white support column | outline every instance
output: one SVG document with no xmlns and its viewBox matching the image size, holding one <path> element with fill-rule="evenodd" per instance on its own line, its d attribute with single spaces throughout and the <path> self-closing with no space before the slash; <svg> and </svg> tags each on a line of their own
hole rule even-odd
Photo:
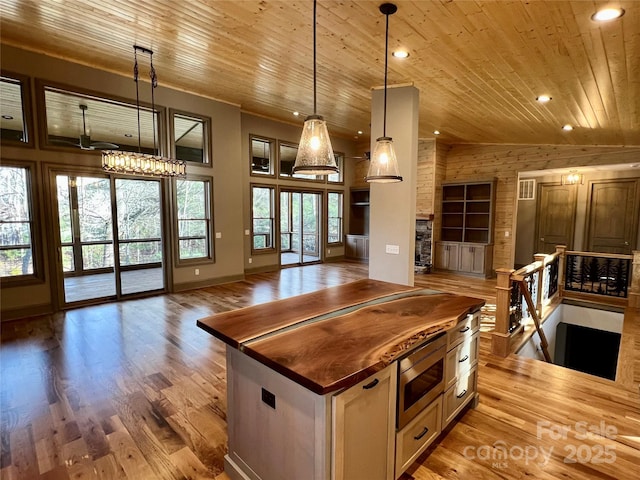
<svg viewBox="0 0 640 480">
<path fill-rule="evenodd" d="M 418 120 L 419 92 L 414 86 L 389 86 L 387 90 L 387 106 L 386 135 L 392 137 L 400 171 L 403 181 L 399 183 L 381 184 L 370 183 L 370 216 L 369 233 L 370 237 L 369 258 L 369 278 L 410 286 L 414 285 L 416 202 L 416 187 L 418 144 Z M 373 152 L 376 140 L 383 135 L 384 89 L 373 89 L 372 94 L 371 151 Z M 396 246 L 398 254 L 386 252 L 394 251 Z"/>
</svg>

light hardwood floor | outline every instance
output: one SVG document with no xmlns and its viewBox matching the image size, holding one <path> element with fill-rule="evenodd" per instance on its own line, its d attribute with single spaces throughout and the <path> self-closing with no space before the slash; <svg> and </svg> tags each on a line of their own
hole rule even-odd
<svg viewBox="0 0 640 480">
<path fill-rule="evenodd" d="M 229 478 L 222 472 L 226 443 L 225 345 L 195 326 L 196 320 L 206 315 L 303 293 L 368 276 L 364 264 L 346 262 L 286 269 L 276 273 L 252 275 L 244 281 L 187 292 L 88 307 L 1 325 L 0 373 L 1 439 L 0 473 L 2 479 L 137 479 Z M 561 478 L 566 479 L 635 479 L 640 461 L 640 400 L 635 371 L 625 377 L 627 381 L 617 383 L 516 356 L 503 359 L 490 355 L 486 346 L 481 349 L 479 380 L 480 404 L 476 410 L 467 410 L 447 435 L 402 476 L 402 480 L 420 480 L 444 478 L 477 479 Z M 427 287 L 491 299 L 491 281 L 435 274 L 422 276 L 416 282 Z M 637 365 L 640 315 L 634 315 L 631 335 L 638 335 L 625 344 L 624 353 L 633 357 L 624 369 Z M 603 427 L 606 435 L 581 437 L 583 427 Z M 546 464 L 542 455 L 552 452 Z"/>
</svg>

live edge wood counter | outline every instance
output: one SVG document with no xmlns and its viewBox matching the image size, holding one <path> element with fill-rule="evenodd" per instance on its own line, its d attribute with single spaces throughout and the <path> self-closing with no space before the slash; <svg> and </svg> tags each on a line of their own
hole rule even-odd
<svg viewBox="0 0 640 480">
<path fill-rule="evenodd" d="M 372 280 L 360 280 L 344 285 L 325 289 L 312 293 L 211 316 L 197 321 L 198 326 L 226 343 L 315 393 L 321 395 L 351 386 L 384 368 L 413 346 L 438 332 L 451 328 L 469 313 L 478 310 L 484 304 L 483 300 Z"/>
<path fill-rule="evenodd" d="M 444 393 L 400 430 L 396 430 L 396 404 L 398 369 L 397 359 L 443 330 L 466 332 L 470 329 L 461 324 L 475 318 L 484 301 L 476 299 L 371 280 L 360 281 L 287 299 L 216 315 L 198 321 L 199 326 L 226 343 L 228 453 L 225 457 L 225 473 L 234 480 L 394 480 L 401 474 L 440 432 L 445 418 Z M 450 411 L 461 408 L 468 391 L 475 391 L 475 376 L 469 378 L 470 390 L 463 384 L 450 387 Z"/>
</svg>

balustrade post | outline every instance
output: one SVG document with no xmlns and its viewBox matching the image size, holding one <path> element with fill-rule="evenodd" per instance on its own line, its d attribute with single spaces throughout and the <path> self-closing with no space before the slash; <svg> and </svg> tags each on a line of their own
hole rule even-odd
<svg viewBox="0 0 640 480">
<path fill-rule="evenodd" d="M 640 310 L 640 250 L 634 250 L 632 253 L 633 255 L 631 273 L 631 284 L 628 291 L 628 307 Z"/>
<path fill-rule="evenodd" d="M 495 328 L 492 337 L 492 353 L 505 358 L 510 352 L 510 340 L 509 327 L 510 313 L 511 291 L 511 274 L 516 270 L 500 268 L 496 270 L 497 279 L 496 292 L 496 305 Z"/>
<path fill-rule="evenodd" d="M 546 267 L 545 262 L 546 254 L 535 254 L 534 258 L 536 262 L 540 262 L 541 266 L 537 273 L 537 277 L 538 287 L 536 294 L 535 303 L 537 312 L 539 317 L 542 318 L 543 310 L 544 287 L 544 283 L 546 272 Z"/>
<path fill-rule="evenodd" d="M 559 299 L 563 298 L 564 294 L 565 274 L 566 251 L 567 249 L 566 245 L 556 245 L 556 251 L 559 255 L 558 274 L 558 297 Z"/>
</svg>

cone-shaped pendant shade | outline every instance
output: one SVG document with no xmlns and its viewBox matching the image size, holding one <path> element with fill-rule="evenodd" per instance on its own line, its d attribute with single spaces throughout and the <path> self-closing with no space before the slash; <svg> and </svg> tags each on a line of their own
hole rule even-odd
<svg viewBox="0 0 640 480">
<path fill-rule="evenodd" d="M 310 115 L 305 120 L 302 134 L 296 157 L 295 164 L 292 172 L 314 175 L 326 175 L 337 173 L 338 169 L 329 136 L 326 124 L 322 116 L 316 115 Z"/>
<path fill-rule="evenodd" d="M 372 183 L 386 183 L 401 182 L 402 178 L 399 174 L 399 170 L 392 139 L 391 137 L 379 137 L 376 142 L 373 154 L 371 159 L 367 176 L 365 178 L 366 181 Z"/>
</svg>

